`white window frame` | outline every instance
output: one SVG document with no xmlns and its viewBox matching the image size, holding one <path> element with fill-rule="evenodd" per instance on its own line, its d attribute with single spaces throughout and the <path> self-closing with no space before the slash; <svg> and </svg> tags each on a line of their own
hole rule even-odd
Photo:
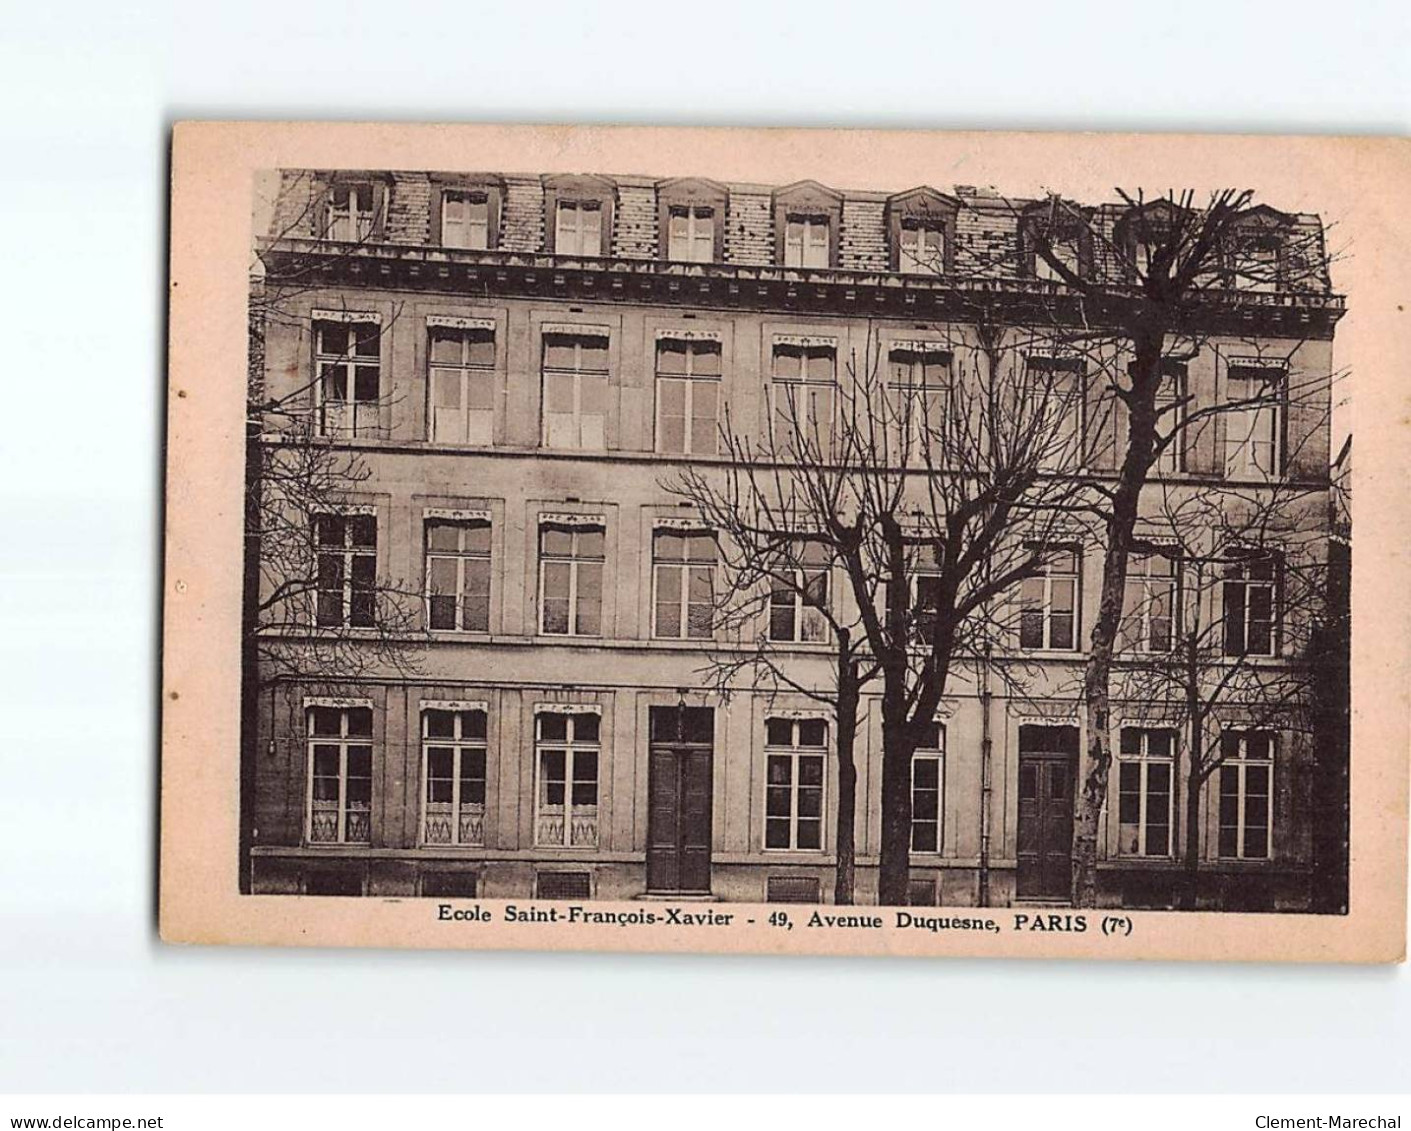
<svg viewBox="0 0 1411 1131">
<path fill-rule="evenodd" d="M 421 818 L 419 829 L 419 844 L 424 847 L 482 847 L 485 843 L 485 820 L 488 809 L 488 711 L 484 703 L 423 703 L 421 709 L 422 765 Z M 452 796 L 449 813 L 451 836 L 449 841 L 431 840 L 427 833 L 432 816 L 431 807 L 433 803 L 431 799 L 430 749 L 449 748 L 452 752 Z M 474 806 L 474 802 L 464 803 L 462 799 L 463 757 L 466 752 L 481 755 L 483 769 L 482 786 L 485 798 L 479 805 L 479 836 L 462 837 L 463 804 Z M 429 733 L 429 717 L 432 710 L 450 713 L 453 718 L 453 738 L 434 738 Z M 464 714 L 478 713 L 485 717 L 485 738 L 463 737 Z"/>
<path fill-rule="evenodd" d="M 771 351 L 771 367 L 769 387 L 769 424 L 771 443 L 775 456 L 797 456 L 794 445 L 796 427 L 807 440 L 816 438 L 822 456 L 831 451 L 835 431 L 839 394 L 836 341 L 810 340 L 799 341 L 776 340 Z M 826 379 L 810 379 L 808 371 L 809 355 L 814 351 L 825 352 L 832 358 L 831 376 Z M 801 349 L 799 377 L 779 376 L 781 350 Z M 779 399 L 782 395 L 793 399 L 792 423 L 781 417 Z M 826 412 L 820 416 L 818 410 L 820 396 L 826 396 Z M 797 412 L 801 403 L 806 409 L 806 415 L 801 421 Z M 776 433 L 780 427 L 788 430 L 782 437 Z M 810 426 L 816 435 L 809 435 Z"/>
<path fill-rule="evenodd" d="M 488 250 L 491 204 L 489 192 L 483 189 L 455 188 L 442 189 L 441 204 L 441 247 L 471 250 Z M 465 208 L 464 219 L 451 219 L 451 205 L 455 197 Z M 452 241 L 451 236 L 453 228 L 459 230 L 463 237 L 460 242 Z M 477 207 L 483 210 L 483 220 L 476 221 L 473 210 Z"/>
<path fill-rule="evenodd" d="M 1022 581 L 1020 601 L 1021 613 L 1021 651 L 1033 653 L 1050 653 L 1070 655 L 1081 651 L 1082 625 L 1082 589 L 1083 555 L 1079 546 L 1065 543 L 1056 543 L 1050 548 L 1072 556 L 1073 572 L 1055 572 L 1053 561 L 1045 562 L 1042 572 Z M 1043 643 L 1038 646 L 1022 645 L 1023 585 L 1040 579 L 1043 584 L 1042 600 L 1039 606 L 1043 619 Z M 1073 586 L 1072 618 L 1073 624 L 1071 647 L 1061 647 L 1053 645 L 1053 598 L 1055 581 L 1071 581 Z"/>
<path fill-rule="evenodd" d="M 767 582 L 770 589 L 766 610 L 766 638 L 772 642 L 791 644 L 816 644 L 828 642 L 829 626 L 826 611 L 832 611 L 832 561 L 819 565 L 801 565 L 791 559 L 787 562 L 782 562 L 771 569 Z M 791 575 L 788 591 L 793 612 L 793 634 L 785 639 L 773 636 L 774 576 Z M 823 599 L 819 608 L 805 600 L 804 594 L 809 578 L 820 575 L 823 580 Z M 816 636 L 810 638 L 805 632 L 805 623 L 816 624 Z"/>
<path fill-rule="evenodd" d="M 493 570 L 493 530 L 490 514 L 468 514 L 464 516 L 424 515 L 423 534 L 425 562 L 426 622 L 429 631 L 468 634 L 487 634 L 490 630 L 491 609 L 488 603 L 493 600 L 494 581 Z M 452 629 L 432 626 L 432 560 L 450 560 L 456 562 L 455 625 Z M 486 562 L 488 588 L 487 593 L 486 625 L 482 628 L 465 628 L 466 568 L 467 562 Z M 457 530 L 457 551 L 432 549 L 430 532 L 433 525 L 449 526 Z M 490 545 L 484 552 L 466 549 L 466 534 L 470 529 L 485 529 Z"/>
<path fill-rule="evenodd" d="M 311 319 L 313 342 L 313 408 L 317 436 L 336 438 L 352 438 L 376 434 L 380 429 L 382 378 L 382 336 L 377 316 L 327 317 L 323 311 L 315 311 Z M 373 368 L 377 377 L 377 396 L 369 400 L 357 397 L 357 372 L 358 368 Z M 330 398 L 325 389 L 325 367 L 340 366 L 344 369 L 344 398 Z M 325 328 L 343 327 L 349 335 L 347 351 L 333 353 L 323 347 Z M 357 335 L 361 327 L 374 327 L 375 354 L 357 354 Z"/>
<path fill-rule="evenodd" d="M 664 334 L 659 336 L 654 347 L 656 416 L 655 421 L 655 440 L 657 453 L 677 455 L 719 455 L 720 421 L 723 399 L 723 354 L 722 345 L 718 338 L 680 337 Z M 684 385 L 683 452 L 668 450 L 664 445 L 663 410 L 662 388 L 666 383 L 680 383 Z M 695 395 L 700 384 L 708 382 L 714 386 L 714 426 L 708 446 L 703 451 L 696 451 L 693 439 L 695 420 Z M 686 369 L 685 374 L 670 374 L 661 372 L 661 349 L 664 342 L 673 342 L 685 345 Z M 694 374 L 696 344 L 706 342 L 721 359 L 721 372 L 714 374 Z"/>
<path fill-rule="evenodd" d="M 828 755 L 830 748 L 831 729 L 827 719 L 816 716 L 790 717 L 789 713 L 773 713 L 765 717 L 765 759 L 762 849 L 770 853 L 793 853 L 820 854 L 826 851 L 829 833 L 828 822 Z M 782 820 L 779 816 L 771 818 L 768 807 L 769 790 L 782 788 L 769 782 L 768 764 L 772 757 L 788 757 L 790 764 L 789 792 L 790 810 L 788 818 L 789 842 L 788 846 L 769 846 L 769 822 Z M 816 757 L 819 762 L 819 810 L 818 814 L 819 844 L 815 847 L 799 847 L 800 796 L 803 789 L 800 773 L 801 761 Z M 824 740 L 822 746 L 804 746 L 800 744 L 800 723 L 811 720 L 822 722 Z M 791 730 L 791 743 L 787 746 L 771 745 L 767 739 L 770 721 L 789 722 Z M 812 820 L 816 818 L 804 816 L 802 820 Z"/>
<path fill-rule="evenodd" d="M 940 343 L 916 342 L 893 342 L 888 351 L 888 383 L 896 398 L 895 407 L 903 460 L 923 451 L 936 431 L 946 429 L 953 386 L 953 350 Z M 926 379 L 927 358 L 944 357 L 943 367 L 944 375 L 939 381 Z M 913 358 L 908 362 L 899 360 L 899 356 L 909 354 Z"/>
<path fill-rule="evenodd" d="M 667 257 L 670 262 L 709 263 L 714 262 L 716 211 L 715 206 L 690 204 L 672 204 L 667 207 Z M 683 236 L 677 237 L 673 231 L 673 221 L 678 218 L 685 218 L 687 230 Z"/>
<path fill-rule="evenodd" d="M 1040 468 L 1051 473 L 1075 472 L 1082 469 L 1087 461 L 1088 430 L 1087 387 L 1088 375 L 1081 359 L 1062 353 L 1035 353 L 1025 357 L 1025 383 L 1027 395 L 1049 399 L 1058 393 L 1066 403 L 1056 407 L 1063 409 L 1060 419 L 1045 420 L 1041 435 L 1043 445 L 1039 461 Z M 1047 370 L 1047 384 L 1041 395 L 1031 375 L 1039 370 Z M 1074 384 L 1072 388 L 1060 393 L 1069 380 Z"/>
<path fill-rule="evenodd" d="M 605 518 L 580 518 L 575 515 L 570 522 L 561 517 L 552 518 L 541 516 L 538 523 L 536 548 L 539 562 L 538 597 L 538 631 L 541 636 L 560 637 L 601 638 L 604 634 L 607 574 L 606 568 L 607 548 L 607 531 Z M 545 626 L 545 588 L 548 563 L 565 563 L 569 565 L 568 630 L 562 633 L 548 631 Z M 599 599 L 599 631 L 595 633 L 581 633 L 577 631 L 579 604 L 579 582 L 580 564 L 598 564 L 602 569 Z M 573 540 L 570 555 L 545 554 L 543 539 L 545 526 L 565 525 L 570 527 Z M 579 557 L 577 551 L 579 534 L 595 530 L 603 534 L 603 558 Z"/>
<path fill-rule="evenodd" d="M 929 856 L 941 855 L 944 851 L 945 820 L 946 750 L 947 731 L 945 722 L 938 719 L 935 723 L 939 746 L 918 746 L 913 753 L 911 772 L 912 817 L 910 837 L 911 853 Z M 915 843 L 916 831 L 916 766 L 919 761 L 933 761 L 937 764 L 936 834 L 934 848 L 917 848 Z"/>
<path fill-rule="evenodd" d="M 1222 576 L 1220 587 L 1222 626 L 1221 642 L 1223 655 L 1233 657 L 1273 658 L 1280 654 L 1281 626 L 1281 577 L 1283 565 L 1282 555 L 1274 550 L 1258 550 L 1236 553 L 1225 559 L 1224 567 L 1237 564 L 1241 567 L 1241 577 Z M 1270 614 L 1268 651 L 1254 651 L 1250 649 L 1251 591 L 1256 589 L 1268 590 Z M 1231 586 L 1239 586 L 1245 591 L 1240 629 L 1243 649 L 1235 654 L 1226 650 L 1229 610 L 1228 592 Z M 1253 578 L 1249 576 L 1249 566 L 1265 558 L 1269 561 L 1271 577 L 1267 578 Z"/>
<path fill-rule="evenodd" d="M 712 548 L 718 546 L 711 531 L 702 528 L 683 528 L 660 526 L 652 529 L 652 588 L 651 628 L 653 639 L 676 640 L 709 640 L 713 638 L 713 617 L 716 574 L 718 569 L 719 556 L 716 552 L 709 563 L 686 560 L 662 559 L 657 557 L 657 538 L 664 534 L 710 537 Z M 703 571 L 710 581 L 712 620 L 704 633 L 691 633 L 689 586 L 693 571 Z M 660 605 L 661 574 L 663 570 L 677 570 L 680 574 L 679 598 L 676 604 L 678 632 L 665 634 L 658 632 L 657 611 Z"/>
<path fill-rule="evenodd" d="M 1273 859 L 1274 840 L 1275 792 L 1275 769 L 1280 735 L 1268 728 L 1247 728 L 1233 727 L 1228 729 L 1238 734 L 1238 757 L 1224 759 L 1215 775 L 1216 859 L 1268 861 Z M 1248 855 L 1246 842 L 1247 818 L 1249 802 L 1248 783 L 1248 770 L 1253 767 L 1264 768 L 1267 772 L 1267 790 L 1264 802 L 1266 809 L 1266 836 L 1265 853 L 1261 856 Z M 1224 775 L 1228 769 L 1237 773 L 1237 804 L 1236 855 L 1228 856 L 1221 852 L 1221 842 L 1224 826 L 1220 812 L 1223 796 Z M 1270 734 L 1270 756 L 1266 759 L 1247 757 L 1248 737 L 1251 730 Z"/>
<path fill-rule="evenodd" d="M 325 203 L 325 238 L 342 242 L 362 242 L 368 240 L 374 233 L 378 208 L 378 186 L 374 183 L 363 181 L 340 181 L 329 186 Z M 366 212 L 357 206 L 358 189 L 366 189 L 369 196 L 369 206 Z M 347 199 L 345 204 L 340 205 L 336 198 L 338 194 L 346 194 Z M 346 226 L 345 234 L 334 234 L 341 226 Z"/>
<path fill-rule="evenodd" d="M 312 623 L 315 628 L 371 628 L 376 626 L 376 606 L 379 528 L 378 517 L 372 508 L 330 508 L 314 513 L 311 533 L 315 563 L 315 584 Z M 342 558 L 341 615 L 337 622 L 323 623 L 319 617 L 319 602 L 323 593 L 333 591 L 323 589 L 319 584 L 320 558 L 336 556 Z M 371 623 L 364 625 L 353 625 L 354 565 L 357 558 L 371 558 L 373 565 L 373 579 L 371 588 L 373 611 Z M 343 521 L 343 540 L 340 546 L 324 545 L 319 539 L 319 524 L 322 519 L 335 519 Z M 373 540 L 371 547 L 353 544 L 353 518 L 370 518 L 372 522 Z"/>
<path fill-rule="evenodd" d="M 1176 835 L 1175 820 L 1176 769 L 1180 735 L 1176 727 L 1124 721 L 1119 727 L 1118 742 L 1118 814 L 1118 855 L 1128 858 L 1169 859 L 1174 856 Z M 1167 809 L 1165 825 L 1167 829 L 1167 849 L 1162 853 L 1147 852 L 1147 828 L 1150 811 L 1150 795 L 1149 772 L 1152 765 L 1166 766 L 1168 770 Z M 1125 763 L 1138 766 L 1138 793 L 1137 850 L 1126 850 L 1121 843 L 1121 789 L 1122 767 Z M 1150 750 L 1152 733 L 1158 731 L 1170 734 L 1170 756 L 1153 755 Z M 1138 753 L 1122 754 L 1121 733 L 1124 729 L 1138 732 Z"/>
<path fill-rule="evenodd" d="M 827 214 L 802 211 L 798 212 L 785 212 L 784 267 L 803 269 L 828 269 L 831 265 L 831 221 Z M 791 236 L 791 229 L 796 225 L 800 226 L 797 240 Z"/>
<path fill-rule="evenodd" d="M 1077 233 L 1057 238 L 1049 237 L 1049 248 L 1052 256 L 1069 269 L 1073 275 L 1081 277 L 1082 273 L 1081 243 Z M 1033 257 L 1034 278 L 1040 280 L 1066 284 L 1066 280 L 1052 266 L 1044 256 L 1035 251 Z"/>
<path fill-rule="evenodd" d="M 1259 401 L 1224 411 L 1226 426 L 1225 478 L 1268 481 L 1279 477 L 1282 456 L 1281 447 L 1284 401 L 1280 392 L 1263 399 L 1254 392 L 1258 384 L 1286 383 L 1288 374 L 1287 367 L 1279 362 L 1250 359 L 1231 359 L 1225 368 L 1230 404 L 1246 401 Z M 1236 396 L 1233 390 L 1237 384 L 1246 392 Z"/>
<path fill-rule="evenodd" d="M 603 254 L 603 227 L 606 217 L 606 209 L 601 201 L 586 199 L 560 200 L 556 201 L 554 254 L 584 258 L 600 258 Z M 587 213 L 595 214 L 597 221 L 591 228 L 583 223 Z M 590 249 L 587 245 L 587 234 L 591 229 L 597 232 Z"/>
<path fill-rule="evenodd" d="M 603 770 L 602 749 L 602 716 L 597 710 L 567 709 L 550 706 L 535 711 L 534 728 L 535 765 L 534 770 L 534 842 L 537 847 L 571 850 L 596 849 L 601 838 L 601 805 Z M 561 750 L 564 755 L 564 798 L 561 815 L 545 811 L 550 808 L 545 801 L 544 755 Z M 575 756 L 580 753 L 594 755 L 596 759 L 594 782 L 597 800 L 592 806 L 576 806 L 573 802 L 573 789 L 577 780 L 574 773 Z M 542 738 L 540 721 L 549 714 L 566 718 L 566 738 L 561 741 Z M 575 813 L 576 809 L 591 810 L 592 842 L 573 842 Z M 577 719 L 589 714 L 598 721 L 598 739 L 592 742 L 577 740 Z M 562 833 L 559 842 L 544 837 L 543 822 L 557 815 L 562 821 Z"/>
<path fill-rule="evenodd" d="M 901 219 L 898 229 L 898 263 L 899 273 L 904 275 L 939 276 L 944 274 L 946 232 L 943 222 L 928 222 L 912 217 Z"/>
<path fill-rule="evenodd" d="M 305 725 L 307 764 L 307 777 L 304 834 L 306 843 L 312 845 L 370 845 L 372 837 L 372 800 L 376 776 L 374 735 L 375 719 L 368 735 L 353 735 L 349 733 L 349 711 L 366 710 L 372 715 L 372 702 L 352 701 L 337 706 L 313 701 L 305 701 Z M 314 837 L 314 791 L 316 750 L 318 746 L 337 746 L 339 761 L 336 836 L 332 839 Z M 351 811 L 348 799 L 348 757 L 350 747 L 366 748 L 368 753 L 368 787 L 369 799 L 365 813 L 368 834 L 365 839 L 349 840 L 348 835 L 348 818 Z M 316 708 L 331 708 L 339 711 L 339 734 L 335 736 L 314 736 L 314 712 Z"/>
<path fill-rule="evenodd" d="M 497 342 L 494 324 L 486 320 L 439 320 L 429 320 L 427 333 L 428 413 L 430 441 L 437 444 L 463 444 L 485 446 L 493 444 L 494 432 L 494 413 Z M 437 333 L 458 333 L 460 337 L 460 360 L 456 362 L 437 362 L 433 355 L 433 339 Z M 437 404 L 438 380 L 454 379 L 457 383 L 459 410 L 441 410 Z M 488 381 L 492 403 L 490 409 L 471 409 L 470 387 L 473 380 Z M 491 358 L 488 366 L 471 362 L 472 335 L 488 335 L 491 345 Z M 442 436 L 442 411 L 447 413 L 456 412 L 463 438 L 455 439 Z"/>
<path fill-rule="evenodd" d="M 1122 619 L 1119 629 L 1119 641 L 1126 635 L 1125 628 L 1128 623 L 1136 623 L 1135 644 L 1124 642 L 1120 650 L 1129 653 L 1156 655 L 1168 655 L 1174 650 L 1180 629 L 1182 593 L 1181 559 L 1173 546 L 1172 556 L 1155 553 L 1135 553 L 1130 554 L 1124 589 L 1129 592 L 1134 588 L 1140 588 L 1137 609 L 1131 613 L 1127 612 L 1125 591 Z M 1169 640 L 1167 648 L 1159 649 L 1152 647 L 1153 594 L 1165 583 L 1169 594 L 1168 608 Z M 1154 558 L 1169 561 L 1172 572 L 1168 575 L 1150 573 L 1150 564 Z M 1139 570 L 1132 568 L 1140 563 L 1143 568 Z"/>
<path fill-rule="evenodd" d="M 541 353 L 542 443 L 544 447 L 556 450 L 603 451 L 607 449 L 607 426 L 609 411 L 611 361 L 610 354 L 611 344 L 609 334 L 596 328 L 556 328 L 541 330 Z M 568 444 L 551 442 L 552 432 L 549 405 L 549 391 L 550 377 L 571 377 L 573 385 L 573 408 L 571 414 L 556 412 L 553 416 L 570 416 L 574 443 Z M 548 340 L 551 336 L 573 338 L 573 368 L 550 366 L 548 362 Z M 603 412 L 586 414 L 583 410 L 583 381 L 585 377 L 601 381 L 603 389 Z M 584 367 L 584 343 L 589 339 L 602 342 L 605 360 L 603 369 L 590 369 Z M 592 416 L 597 416 L 599 433 L 596 437 L 585 434 L 585 421 Z"/>
</svg>

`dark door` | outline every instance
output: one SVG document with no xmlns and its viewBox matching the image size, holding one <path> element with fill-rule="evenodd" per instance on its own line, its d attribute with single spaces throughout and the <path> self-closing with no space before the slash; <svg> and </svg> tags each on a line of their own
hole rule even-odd
<svg viewBox="0 0 1411 1131">
<path fill-rule="evenodd" d="M 659 893 L 710 893 L 713 756 L 713 712 L 707 708 L 652 708 L 650 721 L 647 889 Z"/>
<path fill-rule="evenodd" d="M 1066 898 L 1071 892 L 1071 857 L 1073 830 L 1073 790 L 1077 750 L 1077 728 L 1070 727 L 1021 726 L 1020 733 L 1017 846 L 1017 895 L 1022 898 Z"/>
</svg>

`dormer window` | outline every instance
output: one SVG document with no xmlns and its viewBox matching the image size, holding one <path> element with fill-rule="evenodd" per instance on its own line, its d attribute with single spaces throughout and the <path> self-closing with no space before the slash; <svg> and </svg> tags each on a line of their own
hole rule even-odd
<svg viewBox="0 0 1411 1131">
<path fill-rule="evenodd" d="M 374 238 L 380 234 L 385 211 L 386 186 L 374 180 L 340 179 L 329 184 L 325 193 L 322 220 L 322 234 L 325 239 L 346 242 L 361 242 Z"/>
<path fill-rule="evenodd" d="M 955 218 L 959 202 L 926 186 L 921 186 L 889 198 L 886 207 L 892 269 L 904 275 L 939 277 L 947 274 L 954 269 Z"/>
<path fill-rule="evenodd" d="M 836 265 L 842 203 L 841 195 L 816 182 L 802 181 L 778 191 L 774 198 L 777 263 L 787 268 L 828 270 Z"/>
<path fill-rule="evenodd" d="M 1153 262 L 1159 252 L 1174 240 L 1176 233 L 1186 231 L 1190 221 L 1188 212 L 1167 200 L 1156 200 L 1149 203 L 1131 208 L 1117 223 L 1115 231 L 1116 243 L 1125 251 L 1128 267 L 1134 272 L 1137 283 L 1146 280 L 1151 272 Z"/>
<path fill-rule="evenodd" d="M 826 215 L 791 213 L 786 217 L 786 226 L 783 265 L 787 267 L 818 268 L 827 269 L 830 265 L 830 233 L 829 220 Z"/>
<path fill-rule="evenodd" d="M 1291 218 L 1267 206 L 1259 206 L 1242 213 L 1235 221 L 1225 243 L 1225 284 L 1233 288 L 1253 292 L 1270 293 L 1284 289 L 1284 249 Z"/>
<path fill-rule="evenodd" d="M 945 227 L 937 222 L 928 222 L 915 216 L 902 219 L 900 227 L 899 270 L 904 274 L 916 274 L 937 275 L 944 273 L 945 253 Z"/>
<path fill-rule="evenodd" d="M 1020 218 L 1020 271 L 1031 278 L 1060 283 L 1069 282 L 1062 269 L 1081 279 L 1089 276 L 1092 258 L 1092 244 L 1089 217 L 1075 205 L 1056 197 L 1029 205 Z"/>
<path fill-rule="evenodd" d="M 668 262 L 687 263 L 709 263 L 723 261 L 723 232 L 728 193 L 724 186 L 716 182 L 703 179 L 677 179 L 658 184 L 660 258 Z"/>
<path fill-rule="evenodd" d="M 433 175 L 431 230 L 433 241 L 443 247 L 471 250 L 494 250 L 498 244 L 498 237 L 501 190 L 499 182 L 494 179 L 483 180 Z"/>
<path fill-rule="evenodd" d="M 584 257 L 603 257 L 610 253 L 615 187 L 605 178 L 585 176 L 565 176 L 546 179 L 545 185 L 547 250 L 554 255 Z"/>
</svg>

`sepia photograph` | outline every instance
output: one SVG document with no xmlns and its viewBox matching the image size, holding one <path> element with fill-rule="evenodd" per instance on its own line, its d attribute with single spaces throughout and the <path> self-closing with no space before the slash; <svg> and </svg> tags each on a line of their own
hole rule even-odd
<svg viewBox="0 0 1411 1131">
<path fill-rule="evenodd" d="M 524 171 L 466 160 L 462 168 L 267 166 L 249 172 L 243 441 L 221 473 L 240 476 L 238 836 L 225 845 L 227 874 L 284 920 L 308 897 L 362 897 L 446 923 L 819 928 L 889 935 L 1132 935 L 1127 911 L 1340 917 L 1349 912 L 1352 490 L 1351 372 L 1337 345 L 1349 298 L 1336 284 L 1351 235 L 1317 203 L 1240 186 L 1153 190 L 1120 179 L 1104 197 L 951 182 L 760 180 L 574 167 Z"/>
<path fill-rule="evenodd" d="M 8 424 L 0 455 L 0 1129 L 129 1131 L 571 1125 L 577 1131 L 972 1126 L 978 1131 L 1399 1131 L 1410 1117 L 1411 387 L 1411 8 L 1404 3 L 1103 5 L 541 3 L 72 4 L 7 9 L 0 81 L 14 93 L 4 125 Z"/>
</svg>

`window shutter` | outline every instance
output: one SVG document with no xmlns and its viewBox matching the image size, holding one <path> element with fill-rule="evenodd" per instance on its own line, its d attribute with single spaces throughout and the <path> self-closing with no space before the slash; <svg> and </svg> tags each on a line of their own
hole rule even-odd
<svg viewBox="0 0 1411 1131">
<path fill-rule="evenodd" d="M 1117 445 L 1125 438 L 1125 428 L 1118 430 L 1118 410 L 1122 405 L 1106 376 L 1100 372 L 1087 375 L 1085 391 L 1085 421 L 1086 465 L 1096 470 L 1114 470 L 1118 465 Z"/>
</svg>

